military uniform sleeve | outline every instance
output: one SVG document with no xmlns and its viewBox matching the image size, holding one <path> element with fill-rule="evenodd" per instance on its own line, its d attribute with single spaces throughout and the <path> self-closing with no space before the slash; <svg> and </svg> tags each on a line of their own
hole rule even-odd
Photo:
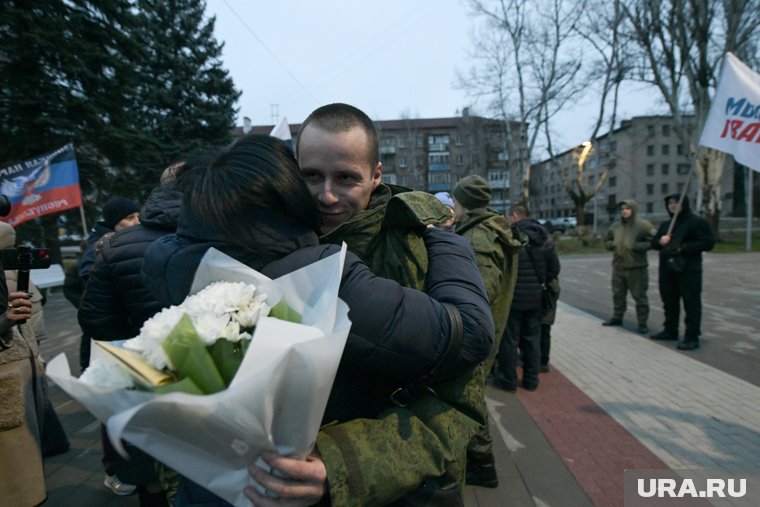
<svg viewBox="0 0 760 507">
<path fill-rule="evenodd" d="M 612 225 L 607 231 L 604 243 L 606 249 L 611 251 L 614 250 L 614 231 Z"/>
<path fill-rule="evenodd" d="M 637 252 L 645 252 L 652 248 L 652 244 L 655 234 L 654 226 L 649 221 L 643 220 L 638 224 L 638 234 L 633 249 Z"/>
</svg>

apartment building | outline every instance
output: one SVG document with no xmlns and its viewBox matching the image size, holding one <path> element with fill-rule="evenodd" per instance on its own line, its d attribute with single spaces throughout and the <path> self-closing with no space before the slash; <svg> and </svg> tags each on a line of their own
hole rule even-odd
<svg viewBox="0 0 760 507">
<path fill-rule="evenodd" d="M 513 189 L 518 189 L 520 182 L 511 176 L 508 166 L 509 160 L 504 122 L 470 114 L 468 108 L 464 108 L 461 115 L 443 118 L 383 120 L 375 121 L 379 136 L 379 146 L 380 158 L 383 164 L 383 182 L 429 192 L 450 191 L 462 177 L 472 174 L 481 175 L 489 181 L 492 187 L 492 199 L 489 205 L 496 210 L 505 211 L 514 199 Z M 273 126 L 253 126 L 250 132 L 268 134 Z M 295 140 L 300 128 L 300 124 L 290 124 L 291 134 Z M 514 134 L 519 135 L 517 123 L 512 123 Z M 238 128 L 235 133 L 242 136 L 243 130 Z"/>
<path fill-rule="evenodd" d="M 593 189 L 606 168 L 608 172 L 607 182 L 585 208 L 587 223 L 592 223 L 595 215 L 599 223 L 608 223 L 616 218 L 618 203 L 624 199 L 636 199 L 640 214 L 655 222 L 663 220 L 667 217 L 663 199 L 668 194 L 683 191 L 691 166 L 688 155 L 688 147 L 684 146 L 676 132 L 674 119 L 669 116 L 641 116 L 622 121 L 620 127 L 598 138 L 586 162 L 583 180 L 586 189 Z M 550 218 L 576 215 L 575 205 L 565 190 L 560 173 L 564 173 L 567 178 L 575 179 L 578 160 L 581 151 L 580 146 L 533 165 L 531 206 L 537 217 Z M 733 170 L 729 163 L 721 177 L 722 209 L 729 212 L 732 208 L 733 186 Z M 693 175 L 686 193 L 696 209 L 698 185 Z M 685 127 L 691 135 L 694 128 L 694 117 L 687 117 Z"/>
</svg>

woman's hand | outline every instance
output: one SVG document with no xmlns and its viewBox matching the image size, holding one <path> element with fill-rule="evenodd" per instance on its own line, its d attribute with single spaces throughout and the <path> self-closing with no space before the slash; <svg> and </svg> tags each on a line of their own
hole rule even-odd
<svg viewBox="0 0 760 507">
<path fill-rule="evenodd" d="M 8 306 L 5 316 L 15 324 L 31 317 L 31 312 L 32 304 L 30 300 L 31 295 L 29 293 L 17 291 L 9 293 L 8 298 Z"/>
<path fill-rule="evenodd" d="M 280 474 L 276 476 L 257 466 L 249 466 L 249 472 L 253 479 L 270 493 L 274 493 L 276 497 L 263 496 L 253 486 L 245 489 L 246 496 L 252 501 L 254 506 L 262 507 L 284 506 L 305 507 L 318 503 L 328 491 L 326 466 L 317 453 L 313 453 L 304 460 L 290 458 L 270 452 L 263 452 L 262 459 Z"/>
</svg>

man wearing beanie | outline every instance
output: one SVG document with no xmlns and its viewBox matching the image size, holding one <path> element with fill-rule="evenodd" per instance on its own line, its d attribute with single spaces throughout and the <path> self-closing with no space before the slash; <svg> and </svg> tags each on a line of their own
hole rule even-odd
<svg viewBox="0 0 760 507">
<path fill-rule="evenodd" d="M 461 179 L 452 192 L 455 215 L 457 220 L 456 233 L 468 240 L 475 252 L 477 263 L 487 291 L 495 327 L 495 339 L 493 349 L 487 360 L 476 368 L 475 374 L 478 381 L 485 387 L 485 380 L 491 369 L 507 322 L 517 275 L 518 253 L 525 243 L 514 236 L 509 223 L 504 216 L 486 208 L 491 196 L 491 188 L 485 179 L 475 174 Z M 492 447 L 492 439 L 489 433 L 485 397 L 478 411 L 482 423 L 480 429 L 470 442 L 467 453 L 466 483 L 472 485 L 495 488 L 498 484 Z"/>
</svg>

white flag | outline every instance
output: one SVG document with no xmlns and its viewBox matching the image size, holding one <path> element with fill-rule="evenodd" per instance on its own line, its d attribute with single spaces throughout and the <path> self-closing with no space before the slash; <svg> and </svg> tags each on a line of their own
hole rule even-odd
<svg viewBox="0 0 760 507">
<path fill-rule="evenodd" d="M 760 74 L 753 71 L 731 53 L 726 53 L 719 84 L 700 139 L 700 145 L 731 154 L 740 163 L 760 173 Z"/>
<path fill-rule="evenodd" d="M 286 117 L 283 117 L 273 128 L 269 135 L 285 141 L 292 150 L 292 139 L 289 125 Z"/>
</svg>

